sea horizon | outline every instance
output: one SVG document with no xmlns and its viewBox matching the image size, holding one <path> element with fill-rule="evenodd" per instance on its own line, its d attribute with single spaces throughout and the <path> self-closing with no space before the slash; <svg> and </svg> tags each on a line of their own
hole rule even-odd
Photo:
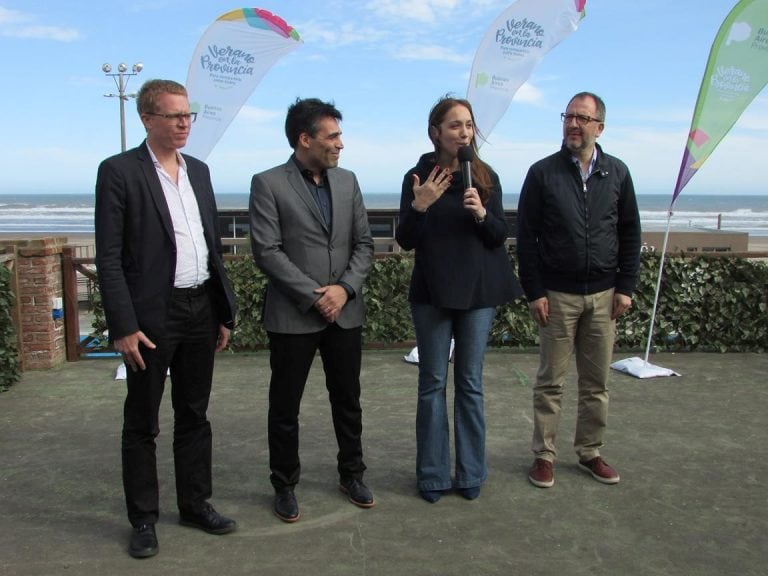
<svg viewBox="0 0 768 576">
<path fill-rule="evenodd" d="M 0 194 L 0 233 L 48 233 L 55 234 L 82 233 L 93 233 L 93 214 L 95 197 L 93 193 L 17 193 L 13 194 Z M 719 226 L 723 230 L 748 233 L 752 236 L 768 236 L 768 195 L 749 194 L 727 195 L 701 194 L 687 194 L 683 192 L 674 203 L 670 225 L 675 228 L 685 227 L 715 229 Z M 643 228 L 656 229 L 666 227 L 672 198 L 671 194 L 638 193 L 637 198 Z M 399 193 L 362 193 L 367 209 L 398 209 L 400 197 Z M 220 210 L 247 210 L 249 193 L 216 193 L 217 204 Z M 516 209 L 519 194 L 503 194 L 504 209 Z"/>
</svg>

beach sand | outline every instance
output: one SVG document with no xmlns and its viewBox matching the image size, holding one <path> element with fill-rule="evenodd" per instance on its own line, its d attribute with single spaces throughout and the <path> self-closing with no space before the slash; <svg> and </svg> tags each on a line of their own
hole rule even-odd
<svg viewBox="0 0 768 576">
<path fill-rule="evenodd" d="M 0 241 L 17 240 L 24 241 L 45 238 L 59 238 L 64 239 L 64 244 L 68 244 L 78 246 L 95 245 L 94 233 L 66 233 L 62 234 L 40 233 L 27 232 L 21 233 L 16 233 L 0 232 Z"/>
<path fill-rule="evenodd" d="M 768 252 L 768 237 L 749 237 L 749 252 Z"/>
<path fill-rule="evenodd" d="M 85 246 L 92 247 L 96 244 L 93 233 L 78 233 L 61 235 L 41 233 L 30 233 L 16 234 L 0 232 L 0 242 L 14 239 L 18 239 L 23 241 L 44 238 L 63 238 L 63 244 L 69 244 L 75 246 Z M 768 237 L 764 236 L 750 236 L 748 243 L 748 248 L 749 252 L 764 252 L 768 253 Z"/>
</svg>

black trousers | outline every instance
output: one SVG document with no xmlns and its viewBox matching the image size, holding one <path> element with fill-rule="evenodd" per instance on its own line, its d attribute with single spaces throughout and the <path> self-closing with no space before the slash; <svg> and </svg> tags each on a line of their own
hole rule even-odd
<svg viewBox="0 0 768 576">
<path fill-rule="evenodd" d="M 156 522 L 159 515 L 159 497 L 155 440 L 159 432 L 159 410 L 165 386 L 166 373 L 170 367 L 172 404 L 174 411 L 173 449 L 174 454 L 177 503 L 180 510 L 194 509 L 211 497 L 212 431 L 206 414 L 210 395 L 218 327 L 207 291 L 203 288 L 174 291 L 164 334 L 150 338 L 158 346 L 154 351 L 143 347 L 141 351 L 147 370 L 134 372 L 128 367 L 122 439 L 123 480 L 128 516 L 132 526 Z"/>
<path fill-rule="evenodd" d="M 300 404 L 306 382 L 316 351 L 320 350 L 331 407 L 334 430 L 338 446 L 337 467 L 340 478 L 362 478 L 365 467 L 363 460 L 361 439 L 362 427 L 362 412 L 360 402 L 360 381 L 362 328 L 344 329 L 334 324 L 319 332 L 307 334 L 287 334 L 269 333 L 271 376 L 269 395 L 268 433 L 270 456 L 271 482 L 276 489 L 297 484 L 300 476 L 299 441 L 299 417 Z"/>
</svg>

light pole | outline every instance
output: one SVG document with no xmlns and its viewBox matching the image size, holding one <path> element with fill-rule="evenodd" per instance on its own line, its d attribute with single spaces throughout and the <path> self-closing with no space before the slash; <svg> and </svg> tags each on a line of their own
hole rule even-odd
<svg viewBox="0 0 768 576">
<path fill-rule="evenodd" d="M 126 94 L 126 88 L 129 78 L 138 74 L 143 68 L 143 63 L 135 63 L 132 67 L 132 72 L 128 72 L 128 66 L 124 63 L 118 64 L 118 73 L 112 73 L 112 66 L 106 62 L 102 67 L 102 71 L 108 76 L 113 77 L 118 90 L 117 94 L 114 93 L 104 94 L 105 97 L 118 97 L 120 101 L 121 148 L 124 153 L 126 149 L 125 116 L 124 102 L 130 98 L 136 98 L 136 93 Z"/>
</svg>

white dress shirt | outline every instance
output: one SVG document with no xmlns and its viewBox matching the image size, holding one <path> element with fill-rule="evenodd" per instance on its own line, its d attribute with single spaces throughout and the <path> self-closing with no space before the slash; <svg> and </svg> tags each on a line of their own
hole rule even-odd
<svg viewBox="0 0 768 576">
<path fill-rule="evenodd" d="M 177 152 L 179 167 L 178 182 L 174 182 L 148 145 L 149 151 L 158 175 L 171 216 L 173 225 L 177 252 L 174 287 L 179 288 L 195 287 L 205 282 L 210 276 L 208 265 L 208 249 L 205 239 L 198 204 L 188 176 L 186 164 L 182 156 Z"/>
</svg>

